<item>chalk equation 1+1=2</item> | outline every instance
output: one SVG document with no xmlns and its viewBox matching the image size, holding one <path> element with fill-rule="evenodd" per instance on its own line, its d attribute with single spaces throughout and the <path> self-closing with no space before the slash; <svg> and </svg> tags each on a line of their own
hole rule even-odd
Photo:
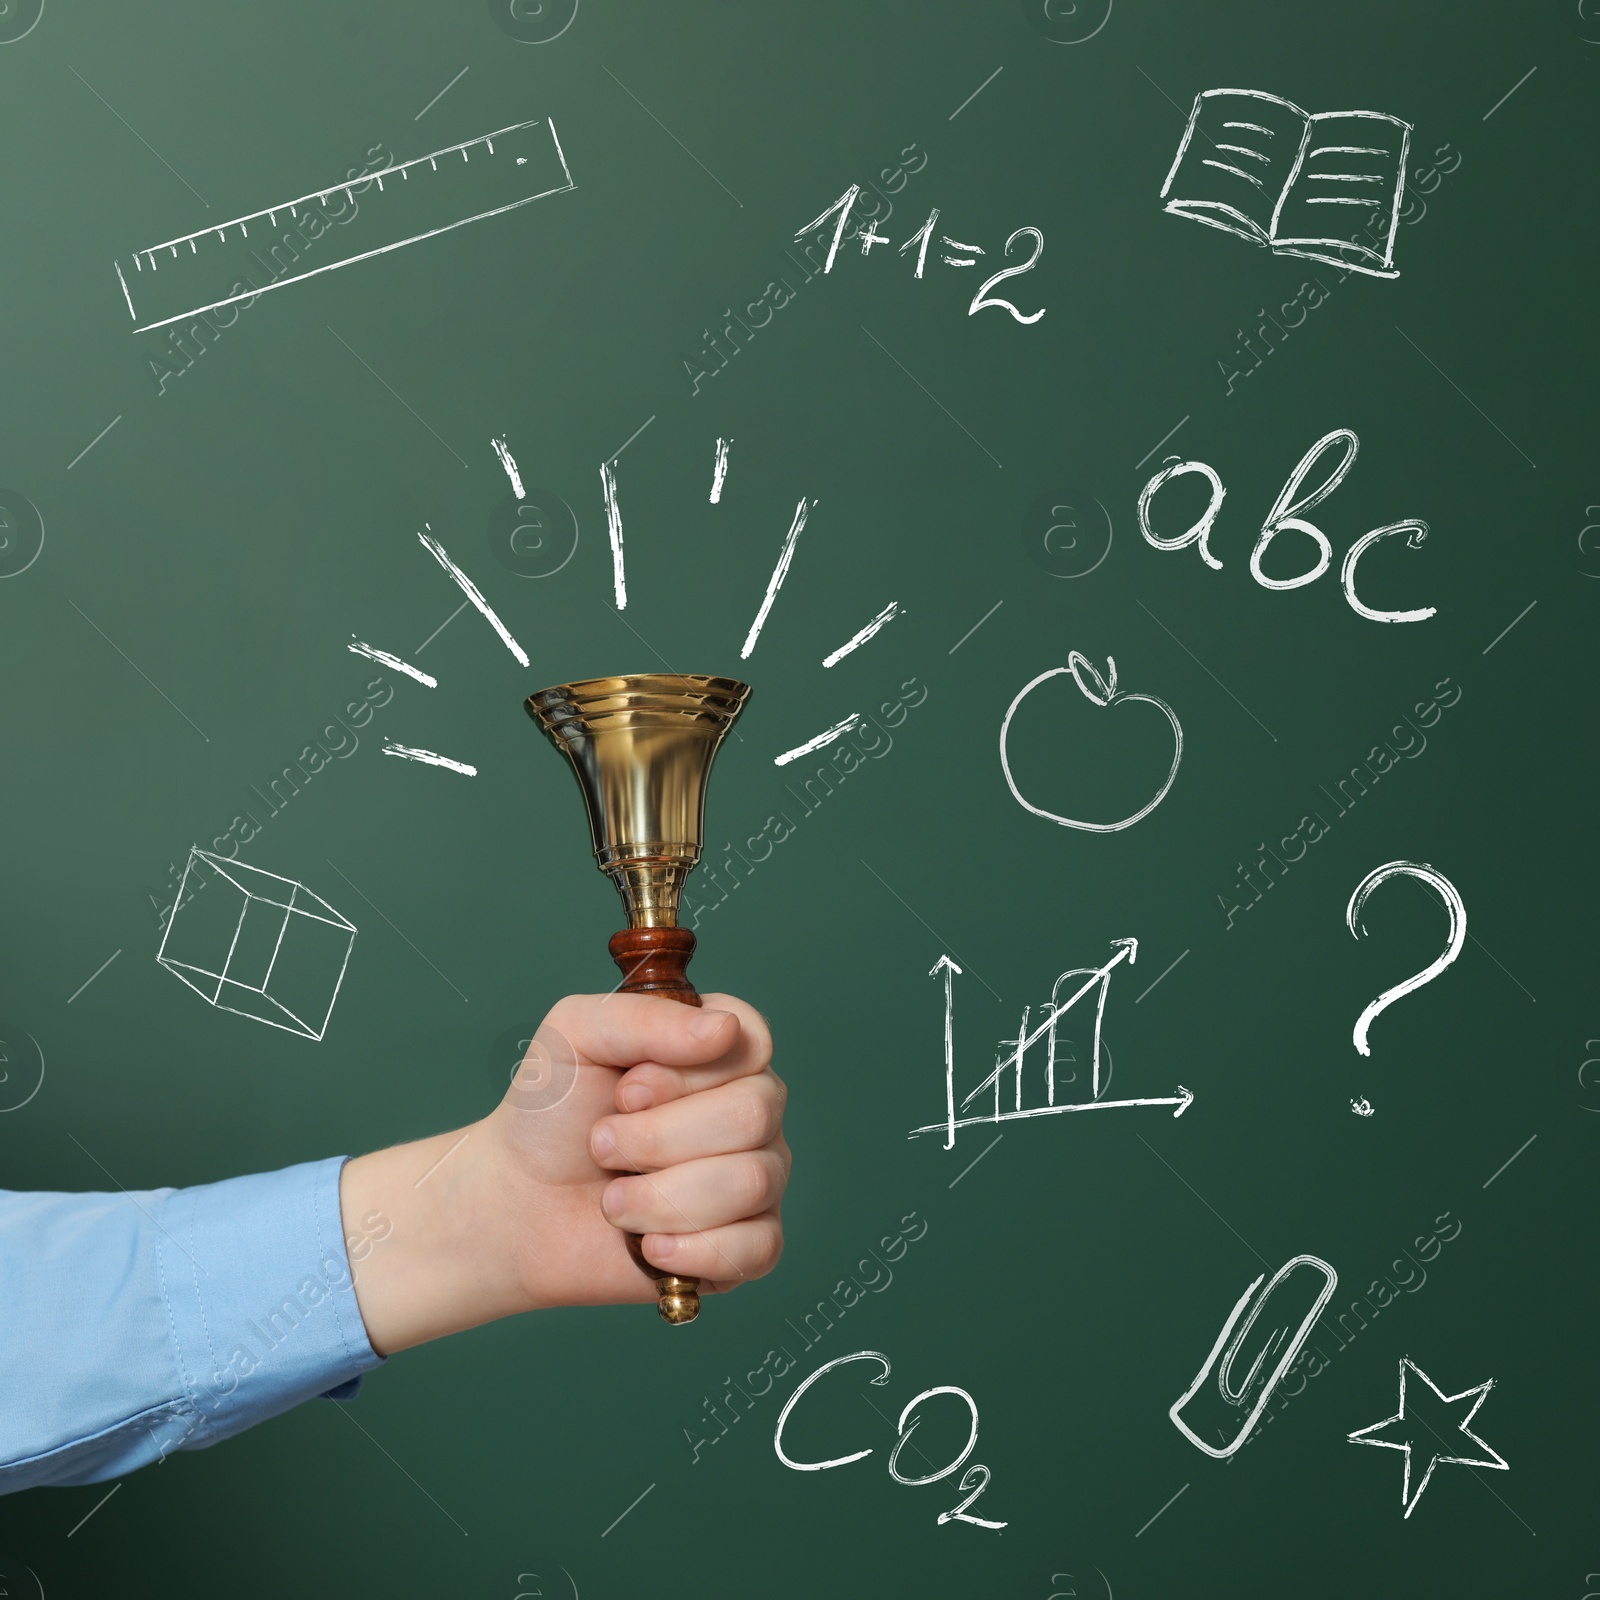
<svg viewBox="0 0 1600 1600">
<path fill-rule="evenodd" d="M 1043 232 L 1035 226 L 1024 226 L 1014 231 L 1007 240 L 1002 254 L 1007 259 L 1018 240 L 1032 240 L 1032 253 L 1027 258 L 990 275 L 980 284 L 969 305 L 968 316 L 986 308 L 1004 309 L 1018 322 L 1029 326 L 1044 317 L 1047 307 L 1025 314 L 1007 299 L 989 296 L 989 291 L 1001 281 L 1030 272 L 1041 258 L 1044 250 Z M 837 217 L 823 274 L 830 273 L 844 238 L 850 212 L 861 192 L 859 185 L 853 185 L 830 206 L 793 236 L 797 242 L 821 228 L 830 217 Z M 900 255 L 915 249 L 914 278 L 923 280 L 927 259 L 940 211 L 934 207 L 923 225 L 899 246 Z M 941 262 L 953 268 L 971 268 L 979 265 L 977 258 L 987 253 L 981 247 L 941 234 Z M 862 256 L 869 256 L 874 246 L 891 243 L 887 236 L 878 233 L 874 222 L 859 231 Z"/>
</svg>

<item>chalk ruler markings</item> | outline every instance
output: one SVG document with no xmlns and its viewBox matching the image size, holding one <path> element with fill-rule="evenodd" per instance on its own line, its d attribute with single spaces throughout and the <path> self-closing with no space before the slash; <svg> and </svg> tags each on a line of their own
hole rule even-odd
<svg viewBox="0 0 1600 1600">
<path fill-rule="evenodd" d="M 114 263 L 138 333 L 153 329 L 378 255 L 555 194 L 576 189 L 551 120 L 539 119 L 508 127 L 409 161 L 142 249 Z M 338 258 L 303 267 L 288 234 L 307 215 L 322 227 L 311 240 L 327 237 Z M 354 215 L 346 215 L 358 187 L 365 191 Z M 268 279 L 256 287 L 251 277 Z"/>
</svg>

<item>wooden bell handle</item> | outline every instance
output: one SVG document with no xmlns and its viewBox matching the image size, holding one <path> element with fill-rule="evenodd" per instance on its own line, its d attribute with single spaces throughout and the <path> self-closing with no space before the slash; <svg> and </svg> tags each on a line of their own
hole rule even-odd
<svg viewBox="0 0 1600 1600">
<path fill-rule="evenodd" d="M 624 977 L 616 992 L 651 994 L 695 1007 L 702 1005 L 700 997 L 685 971 L 698 943 L 692 930 L 680 928 L 644 928 L 619 931 L 610 938 L 608 951 Z M 671 1325 L 692 1322 L 700 1314 L 699 1279 L 667 1273 L 644 1260 L 641 1235 L 626 1233 L 625 1238 L 630 1255 L 637 1266 L 657 1284 L 659 1316 Z"/>
</svg>

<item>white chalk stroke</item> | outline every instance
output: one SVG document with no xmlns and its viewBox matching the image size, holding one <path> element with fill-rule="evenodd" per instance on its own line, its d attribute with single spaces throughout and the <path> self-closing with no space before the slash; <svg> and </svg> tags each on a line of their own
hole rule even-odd
<svg viewBox="0 0 1600 1600">
<path fill-rule="evenodd" d="M 1378 1015 L 1400 998 L 1429 983 L 1456 960 L 1464 943 L 1467 925 L 1464 903 L 1459 892 L 1451 882 L 1430 865 L 1399 860 L 1380 866 L 1367 875 L 1355 889 L 1347 906 L 1347 927 L 1358 940 L 1366 931 L 1360 919 L 1367 898 L 1378 885 L 1397 875 L 1409 875 L 1432 887 L 1441 897 L 1449 915 L 1449 933 L 1446 951 L 1417 974 L 1386 990 L 1363 1010 L 1354 1027 L 1353 1042 L 1360 1055 L 1371 1056 L 1367 1030 Z"/>
<path fill-rule="evenodd" d="M 614 600 L 617 611 L 625 609 L 627 603 L 622 529 L 617 494 L 615 472 L 615 457 L 611 462 L 603 463 L 600 468 L 603 495 L 613 562 Z"/>
<path fill-rule="evenodd" d="M 861 191 L 860 186 L 852 184 L 842 196 L 810 223 L 798 230 L 793 237 L 796 243 L 809 233 L 821 227 L 827 218 L 837 212 L 838 216 L 824 268 L 824 275 L 830 272 L 843 237 L 851 208 Z"/>
<path fill-rule="evenodd" d="M 968 306 L 969 317 L 986 308 L 1003 309 L 1022 325 L 1036 324 L 1045 313 L 1044 307 L 1026 316 L 1008 300 L 989 296 L 988 291 L 1004 280 L 1030 272 L 1042 257 L 1044 242 L 1041 229 L 1030 225 L 1015 229 L 1006 241 L 1002 254 L 1008 258 L 1017 240 L 1030 237 L 1033 248 L 1027 259 L 993 273 L 981 283 Z M 818 229 L 834 214 L 838 215 L 823 274 L 831 272 L 852 209 L 862 190 L 854 184 L 831 206 L 794 235 L 797 242 Z M 933 229 L 941 211 L 935 206 L 922 226 L 899 246 L 901 256 L 916 246 L 914 279 L 923 280 Z M 939 257 L 945 265 L 959 270 L 978 266 L 977 258 L 986 254 L 983 247 L 942 234 L 939 241 L 947 248 Z M 875 195 L 873 216 L 857 224 L 855 236 L 860 238 L 862 256 L 869 256 L 874 245 L 892 243 L 888 236 L 877 231 L 877 221 L 886 220 L 893 208 L 880 212 L 875 208 L 885 197 Z"/>
<path fill-rule="evenodd" d="M 468 776 L 477 776 L 477 767 L 419 748 L 403 745 L 391 740 L 385 740 L 382 749 L 385 754 L 440 767 Z"/>
<path fill-rule="evenodd" d="M 1209 550 L 1209 536 L 1227 492 L 1215 470 L 1204 462 L 1175 460 L 1173 465 L 1164 467 L 1145 484 L 1137 503 L 1136 514 L 1141 533 L 1150 545 L 1164 551 L 1175 551 L 1195 542 L 1202 560 L 1213 570 L 1220 570 L 1224 564 Z M 1200 516 L 1183 534 L 1167 537 L 1156 535 L 1150 521 L 1150 505 L 1161 489 L 1174 478 L 1191 474 L 1203 476 L 1211 487 L 1207 506 Z"/>
<path fill-rule="evenodd" d="M 828 655 L 822 662 L 823 668 L 830 668 L 867 642 L 889 622 L 902 613 L 897 601 L 892 601 L 843 645 Z"/>
<path fill-rule="evenodd" d="M 816 500 L 808 502 L 803 495 L 797 505 L 793 520 L 781 550 L 779 558 L 767 586 L 763 600 L 740 652 L 741 659 L 747 659 L 753 650 L 792 561 L 797 541 L 804 528 L 809 509 L 815 506 Z"/>
<path fill-rule="evenodd" d="M 915 244 L 919 246 L 914 276 L 920 280 L 923 276 L 927 253 L 934 225 L 939 215 L 939 208 L 935 207 L 931 212 L 923 227 L 909 237 L 899 248 L 899 253 L 903 254 Z M 946 238 L 944 242 L 952 242 Z M 951 261 L 951 265 L 959 264 Z"/>
<path fill-rule="evenodd" d="M 293 199 L 138 251 L 114 264 L 137 333 L 156 328 L 358 262 L 575 188 L 551 120 L 539 119 L 521 123 Z"/>
<path fill-rule="evenodd" d="M 437 680 L 429 674 L 411 665 L 392 653 L 379 649 L 358 639 L 347 647 L 350 652 L 375 661 L 407 675 L 427 687 L 437 687 Z"/>
<path fill-rule="evenodd" d="M 944 1052 L 946 1115 L 942 1121 L 912 1129 L 908 1137 L 943 1131 L 945 1150 L 954 1149 L 958 1129 L 1057 1114 L 1148 1106 L 1172 1106 L 1174 1117 L 1180 1117 L 1196 1097 L 1180 1084 L 1175 1095 L 1114 1100 L 1102 1099 L 1102 1024 L 1112 973 L 1121 962 L 1135 963 L 1138 943 L 1134 938 L 1112 939 L 1115 954 L 1100 967 L 1071 969 L 1057 977 L 1041 1020 L 1030 1029 L 1032 1008 L 1025 1005 L 1016 1039 L 1003 1040 L 993 1071 L 957 1103 L 955 1084 L 953 1036 L 953 977 L 962 970 L 949 956 L 941 956 L 928 975 L 943 974 L 945 993 Z M 1056 1102 L 1057 1025 L 1063 1015 L 1090 992 L 1096 992 L 1090 1099 L 1083 1102 Z M 1042 1039 L 1046 1040 L 1044 1071 L 1045 1105 L 1024 1106 L 1024 1065 L 1026 1052 Z M 984 1090 L 992 1090 L 992 1110 L 960 1116 Z M 1012 1108 L 1001 1110 L 1002 1080 L 1008 1073 L 1012 1080 Z M 1076 978 L 1083 980 L 1065 1000 L 1060 998 L 1063 987 Z"/>
<path fill-rule="evenodd" d="M 1386 279 L 1399 276 L 1392 254 L 1404 192 L 1411 125 L 1389 114 L 1361 110 L 1310 114 L 1283 98 L 1252 90 L 1216 89 L 1197 95 L 1175 159 L 1160 192 L 1165 211 L 1235 234 L 1279 254 L 1307 258 Z"/>
<path fill-rule="evenodd" d="M 1163 801 L 1177 775 L 1183 752 L 1183 731 L 1175 714 L 1165 702 L 1152 695 L 1117 690 L 1117 673 L 1114 659 L 1108 656 L 1108 676 L 1104 679 L 1080 652 L 1070 651 L 1068 666 L 1051 669 L 1033 678 L 1017 693 L 1002 721 L 999 738 L 1000 759 L 1006 782 L 1014 798 L 1030 813 L 1069 828 L 1106 834 L 1132 826 L 1152 811 Z M 1143 702 L 1157 707 L 1170 722 L 1176 743 L 1170 772 L 1154 797 L 1141 809 L 1120 821 L 1101 823 L 1071 819 L 1030 803 L 1021 793 L 1013 777 L 1009 763 L 1008 738 L 1012 719 L 1028 695 L 1044 681 L 1069 672 L 1080 690 L 1095 705 L 1109 709 L 1123 704 Z"/>
<path fill-rule="evenodd" d="M 1352 1099 L 1350 1103 L 1351 1109 L 1355 1114 L 1364 1117 L 1371 1117 L 1374 1113 L 1374 1108 L 1366 1098 L 1362 1097 L 1358 1099 Z"/>
<path fill-rule="evenodd" d="M 1330 568 L 1333 551 L 1328 534 L 1302 516 L 1336 491 L 1355 463 L 1361 443 L 1352 429 L 1338 427 L 1317 440 L 1296 465 L 1263 522 L 1248 564 L 1253 580 L 1270 591 L 1292 590 L 1315 582 Z M 1167 464 L 1145 484 L 1137 503 L 1137 521 L 1144 540 L 1159 551 L 1175 552 L 1194 544 L 1204 564 L 1217 571 L 1224 565 L 1210 550 L 1209 539 L 1227 493 L 1218 473 L 1206 462 L 1168 457 Z M 1357 565 L 1370 548 L 1389 535 L 1406 534 L 1405 547 L 1420 550 L 1429 533 L 1427 522 L 1409 517 L 1368 531 L 1354 542 L 1341 563 L 1340 582 L 1346 601 L 1359 617 L 1382 623 L 1412 623 L 1436 616 L 1437 607 L 1386 612 L 1366 605 L 1356 593 Z M 1173 536 L 1157 535 L 1150 520 L 1154 500 L 1168 483 L 1184 475 L 1202 475 L 1210 489 L 1207 507 L 1186 531 Z M 1297 533 L 1309 539 L 1315 551 L 1315 561 L 1301 573 L 1285 578 L 1270 578 L 1263 565 L 1270 547 L 1284 533 Z M 1338 458 L 1315 488 L 1301 496 L 1301 487 L 1325 454 L 1338 449 Z"/>
<path fill-rule="evenodd" d="M 719 504 L 727 472 L 731 439 L 724 439 L 719 437 L 716 442 L 713 479 L 708 503 Z"/>
<path fill-rule="evenodd" d="M 1168 1411 L 1173 1424 L 1201 1451 L 1217 1460 L 1229 1458 L 1243 1445 L 1265 1409 L 1281 1379 L 1286 1375 L 1337 1285 L 1337 1274 L 1329 1264 L 1312 1255 L 1299 1255 L 1287 1261 L 1261 1290 L 1264 1275 L 1258 1275 L 1235 1304 L 1210 1352 L 1190 1386 Z M 1267 1303 L 1300 1267 L 1322 1276 L 1322 1286 L 1305 1312 L 1291 1334 L 1288 1322 L 1272 1323 L 1243 1379 L 1235 1381 L 1232 1368 Z M 1236 1411 L 1250 1408 L 1231 1440 L 1220 1447 L 1208 1443 L 1181 1415 L 1214 1375 L 1221 1400 Z M 1268 1377 L 1261 1378 L 1263 1365 L 1278 1350 L 1282 1351 Z"/>
<path fill-rule="evenodd" d="M 1338 487 L 1356 460 L 1359 450 L 1359 437 L 1350 429 L 1335 429 L 1316 442 L 1297 465 L 1269 511 L 1250 559 L 1251 576 L 1264 587 L 1281 591 L 1300 587 L 1316 581 L 1331 563 L 1331 543 L 1321 529 L 1303 519 L 1300 514 L 1320 504 Z M 1290 531 L 1300 533 L 1311 539 L 1318 552 L 1316 562 L 1302 573 L 1285 579 L 1267 577 L 1262 561 L 1275 538 Z M 1325 479 L 1303 497 L 1296 499 L 1304 480 L 1325 453 L 1339 447 L 1343 452 Z M 1349 574 L 1353 584 L 1355 561 L 1349 561 Z"/>
<path fill-rule="evenodd" d="M 1405 623 L 1426 620 L 1437 614 L 1437 608 L 1432 606 L 1402 611 L 1383 611 L 1369 607 L 1361 601 L 1355 590 L 1356 566 L 1364 552 L 1379 540 L 1397 533 L 1404 533 L 1406 547 L 1419 550 L 1430 532 L 1427 522 L 1412 518 L 1373 529 L 1354 542 L 1341 564 L 1341 582 L 1347 601 L 1355 612 L 1363 618 L 1383 623 Z"/>
<path fill-rule="evenodd" d="M 1013 243 L 1026 236 L 1032 237 L 1034 249 L 1026 261 L 993 273 L 979 286 L 969 306 L 968 315 L 974 315 L 983 308 L 997 308 L 1009 312 L 1018 323 L 1025 325 L 1037 323 L 1045 314 L 1046 308 L 1041 308 L 1030 315 L 1023 315 L 1014 304 L 1002 298 L 988 296 L 988 291 L 1003 280 L 1026 273 L 1034 267 L 1042 256 L 1044 245 L 1042 232 L 1037 227 L 1025 226 L 1014 231 L 1007 240 L 1003 254 L 1009 257 Z M 946 256 L 946 261 L 956 266 L 972 264 L 964 260 L 958 261 Z M 962 246 L 963 249 L 974 250 L 978 247 Z"/>
<path fill-rule="evenodd" d="M 855 727 L 859 721 L 860 713 L 852 713 L 830 729 L 808 741 L 774 758 L 774 764 L 782 766 L 833 742 Z"/>
<path fill-rule="evenodd" d="M 529 659 L 518 642 L 513 637 L 476 586 L 448 556 L 441 545 L 427 532 L 419 531 L 418 538 L 462 590 L 466 597 L 485 618 L 522 667 L 529 667 Z"/>
<path fill-rule="evenodd" d="M 322 1040 L 341 986 L 357 928 L 328 903 L 296 881 L 196 847 L 192 846 L 175 907 L 157 954 L 157 962 L 215 1007 L 315 1040 Z"/>
<path fill-rule="evenodd" d="M 979 1426 L 979 1410 L 971 1394 L 958 1386 L 942 1385 L 923 1390 L 905 1405 L 898 1420 L 895 1445 L 886 1466 L 894 1482 L 909 1487 L 921 1487 L 942 1480 L 960 1469 L 976 1448 Z M 969 1431 L 964 1447 L 946 1464 L 924 1475 L 908 1476 L 898 1471 L 901 1452 L 911 1441 L 922 1420 L 920 1415 L 906 1424 L 920 1405 L 943 1394 L 958 1398 L 967 1407 Z M 867 1381 L 880 1388 L 888 1382 L 892 1368 L 888 1357 L 881 1352 L 868 1350 L 842 1356 L 827 1362 L 802 1381 L 784 1405 L 778 1417 L 774 1435 L 774 1447 L 778 1460 L 792 1471 L 817 1472 L 851 1464 L 873 1453 L 873 1446 L 823 1461 L 804 1461 L 793 1458 L 784 1450 L 783 1437 L 784 1428 L 797 1403 L 816 1381 L 835 1368 L 861 1360 L 877 1361 L 884 1370 Z M 955 1507 L 936 1516 L 936 1525 L 941 1526 L 957 1521 L 997 1531 L 1009 1524 L 968 1515 L 967 1510 L 987 1488 L 991 1475 L 987 1467 L 975 1464 L 965 1470 L 958 1487 L 965 1496 Z"/>
<path fill-rule="evenodd" d="M 521 500 L 525 498 L 525 489 L 516 463 L 503 436 L 491 439 L 491 444 L 496 453 L 510 480 L 516 499 Z"/>
<path fill-rule="evenodd" d="M 1491 1379 L 1454 1395 L 1446 1395 L 1408 1356 L 1399 1361 L 1399 1409 L 1394 1416 L 1347 1434 L 1348 1442 L 1400 1450 L 1404 1458 L 1401 1499 L 1405 1519 L 1409 1519 L 1439 1464 L 1455 1464 L 1509 1471 L 1509 1463 L 1469 1427 L 1496 1382 Z M 1457 1425 L 1459 1433 L 1482 1453 L 1446 1453 L 1451 1451 L 1462 1452 L 1466 1448 L 1449 1437 L 1441 1441 L 1432 1427 L 1423 1422 L 1421 1429 L 1406 1415 L 1408 1370 L 1424 1383 L 1441 1404 L 1452 1406 L 1473 1398 L 1473 1403 Z M 1417 1448 L 1429 1458 L 1413 1493 L 1412 1486 L 1413 1448 Z M 1391 1438 L 1376 1437 L 1382 1430 L 1392 1430 Z"/>
</svg>

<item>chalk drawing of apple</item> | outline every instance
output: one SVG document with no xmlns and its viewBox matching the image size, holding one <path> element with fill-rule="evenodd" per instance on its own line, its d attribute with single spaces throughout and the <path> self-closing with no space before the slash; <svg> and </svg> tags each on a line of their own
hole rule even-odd
<svg viewBox="0 0 1600 1600">
<path fill-rule="evenodd" d="M 1139 822 L 1160 804 L 1176 779 L 1183 751 L 1183 733 L 1176 715 L 1166 703 L 1152 695 L 1117 690 L 1117 669 L 1113 658 L 1107 657 L 1108 677 L 1103 678 L 1083 654 L 1071 650 L 1066 667 L 1053 668 L 1035 677 L 1020 690 L 1006 712 L 1000 728 L 999 747 L 1002 768 L 1011 794 L 1028 812 L 1066 827 L 1101 833 L 1118 831 Z M 1159 791 L 1141 810 L 1117 822 L 1099 823 L 1068 818 L 1033 804 L 1020 793 L 1010 768 L 1007 744 L 1011 721 L 1027 696 L 1043 682 L 1069 672 L 1083 695 L 1097 706 L 1110 710 L 1125 704 L 1141 702 L 1156 706 L 1170 722 L 1176 744 L 1171 769 Z"/>
</svg>

